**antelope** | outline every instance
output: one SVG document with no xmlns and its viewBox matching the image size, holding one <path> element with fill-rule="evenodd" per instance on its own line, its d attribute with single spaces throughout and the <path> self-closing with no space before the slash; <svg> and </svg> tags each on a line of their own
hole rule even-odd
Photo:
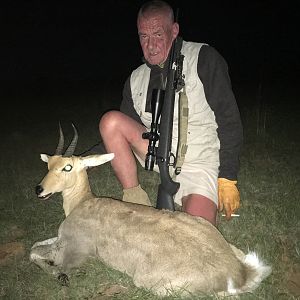
<svg viewBox="0 0 300 300">
<path fill-rule="evenodd" d="M 100 165 L 113 159 L 114 154 L 94 155 L 83 157 L 73 155 L 79 135 L 73 123 L 74 138 L 63 155 L 64 140 L 61 126 L 59 142 L 55 154 L 51 156 L 41 153 L 41 159 L 48 164 L 48 172 L 41 182 L 36 186 L 36 193 L 39 199 L 45 200 L 55 193 L 62 193 L 63 199 L 63 206 L 66 218 L 59 227 L 58 236 L 47 240 L 35 243 L 31 249 L 30 260 L 59 280 L 62 285 L 69 285 L 69 279 L 68 272 L 74 267 L 78 267 L 89 257 L 96 257 L 110 267 L 125 273 L 132 277 L 134 284 L 138 287 L 149 289 L 155 294 L 163 296 L 176 291 L 181 291 L 182 295 L 202 293 L 206 294 L 235 295 L 253 291 L 271 273 L 271 268 L 263 263 L 255 252 L 245 254 L 234 246 L 227 242 L 217 228 L 203 218 L 192 216 L 180 211 L 159 210 L 155 208 L 104 197 L 96 197 L 91 191 L 86 168 Z"/>
</svg>

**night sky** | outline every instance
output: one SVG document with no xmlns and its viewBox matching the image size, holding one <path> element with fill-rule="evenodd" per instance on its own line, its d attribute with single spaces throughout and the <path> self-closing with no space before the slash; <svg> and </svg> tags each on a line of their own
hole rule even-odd
<svg viewBox="0 0 300 300">
<path fill-rule="evenodd" d="M 142 53 L 139 46 L 136 27 L 136 15 L 139 7 L 145 1 L 132 1 L 112 0 L 110 1 L 87 1 L 83 2 L 67 1 L 6 1 L 1 10 L 4 36 L 2 37 L 0 78 L 6 95 L 19 91 L 19 93 L 45 89 L 50 85 L 64 86 L 65 82 L 74 82 L 78 85 L 92 82 L 94 86 L 111 85 L 121 89 L 124 81 L 133 69 L 141 63 Z M 215 47 L 225 58 L 228 63 L 231 77 L 234 84 L 250 83 L 257 84 L 261 79 L 275 86 L 280 82 L 297 82 L 299 73 L 299 35 L 296 24 L 299 12 L 287 2 L 275 5 L 273 1 L 169 1 L 174 9 L 179 8 L 180 34 L 187 40 L 205 42 Z"/>
</svg>

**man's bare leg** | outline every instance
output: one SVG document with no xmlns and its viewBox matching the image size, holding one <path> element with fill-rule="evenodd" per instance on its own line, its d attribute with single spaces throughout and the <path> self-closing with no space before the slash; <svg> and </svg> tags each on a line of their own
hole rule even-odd
<svg viewBox="0 0 300 300">
<path fill-rule="evenodd" d="M 211 223 L 215 226 L 216 226 L 217 206 L 213 201 L 204 196 L 196 194 L 191 194 L 182 198 L 182 205 L 183 211 L 194 216 L 199 216 L 205 219 Z"/>
<path fill-rule="evenodd" d="M 135 158 L 132 149 L 134 149 L 142 157 L 146 155 L 148 144 L 147 140 L 142 139 L 142 133 L 146 131 L 144 127 L 131 118 L 118 111 L 110 111 L 103 116 L 100 121 L 99 126 L 100 133 L 105 145 L 107 152 L 112 152 L 115 154 L 115 158 L 111 162 L 113 168 L 117 177 L 124 188 L 130 188 L 138 185 L 137 168 Z"/>
<path fill-rule="evenodd" d="M 143 126 L 119 111 L 110 111 L 101 118 L 99 125 L 99 130 L 107 151 L 115 153 L 115 157 L 111 162 L 113 168 L 118 179 L 123 187 L 123 201 L 132 202 L 147 205 L 152 205 L 145 191 L 140 186 L 138 181 L 136 161 L 132 149 L 141 157 L 145 157 L 148 147 L 148 141 L 143 139 L 141 134 L 147 130 Z"/>
</svg>

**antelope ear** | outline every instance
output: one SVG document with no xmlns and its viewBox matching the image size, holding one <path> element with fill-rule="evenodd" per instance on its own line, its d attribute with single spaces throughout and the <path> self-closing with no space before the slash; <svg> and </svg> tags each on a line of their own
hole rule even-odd
<svg viewBox="0 0 300 300">
<path fill-rule="evenodd" d="M 81 157 L 81 159 L 83 163 L 84 167 L 91 167 L 100 165 L 105 163 L 113 159 L 114 157 L 114 153 L 108 153 L 110 154 L 96 155 L 92 155 L 84 157 Z"/>
<path fill-rule="evenodd" d="M 49 157 L 48 155 L 44 154 L 40 154 L 40 156 L 41 160 L 47 163 L 48 163 Z"/>
</svg>

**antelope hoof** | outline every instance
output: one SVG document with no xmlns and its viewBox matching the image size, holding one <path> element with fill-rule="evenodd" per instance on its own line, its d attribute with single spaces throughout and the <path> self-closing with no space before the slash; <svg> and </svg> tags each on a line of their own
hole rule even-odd
<svg viewBox="0 0 300 300">
<path fill-rule="evenodd" d="M 68 276 L 64 273 L 61 273 L 58 275 L 58 279 L 62 286 L 69 286 L 69 280 Z"/>
</svg>

